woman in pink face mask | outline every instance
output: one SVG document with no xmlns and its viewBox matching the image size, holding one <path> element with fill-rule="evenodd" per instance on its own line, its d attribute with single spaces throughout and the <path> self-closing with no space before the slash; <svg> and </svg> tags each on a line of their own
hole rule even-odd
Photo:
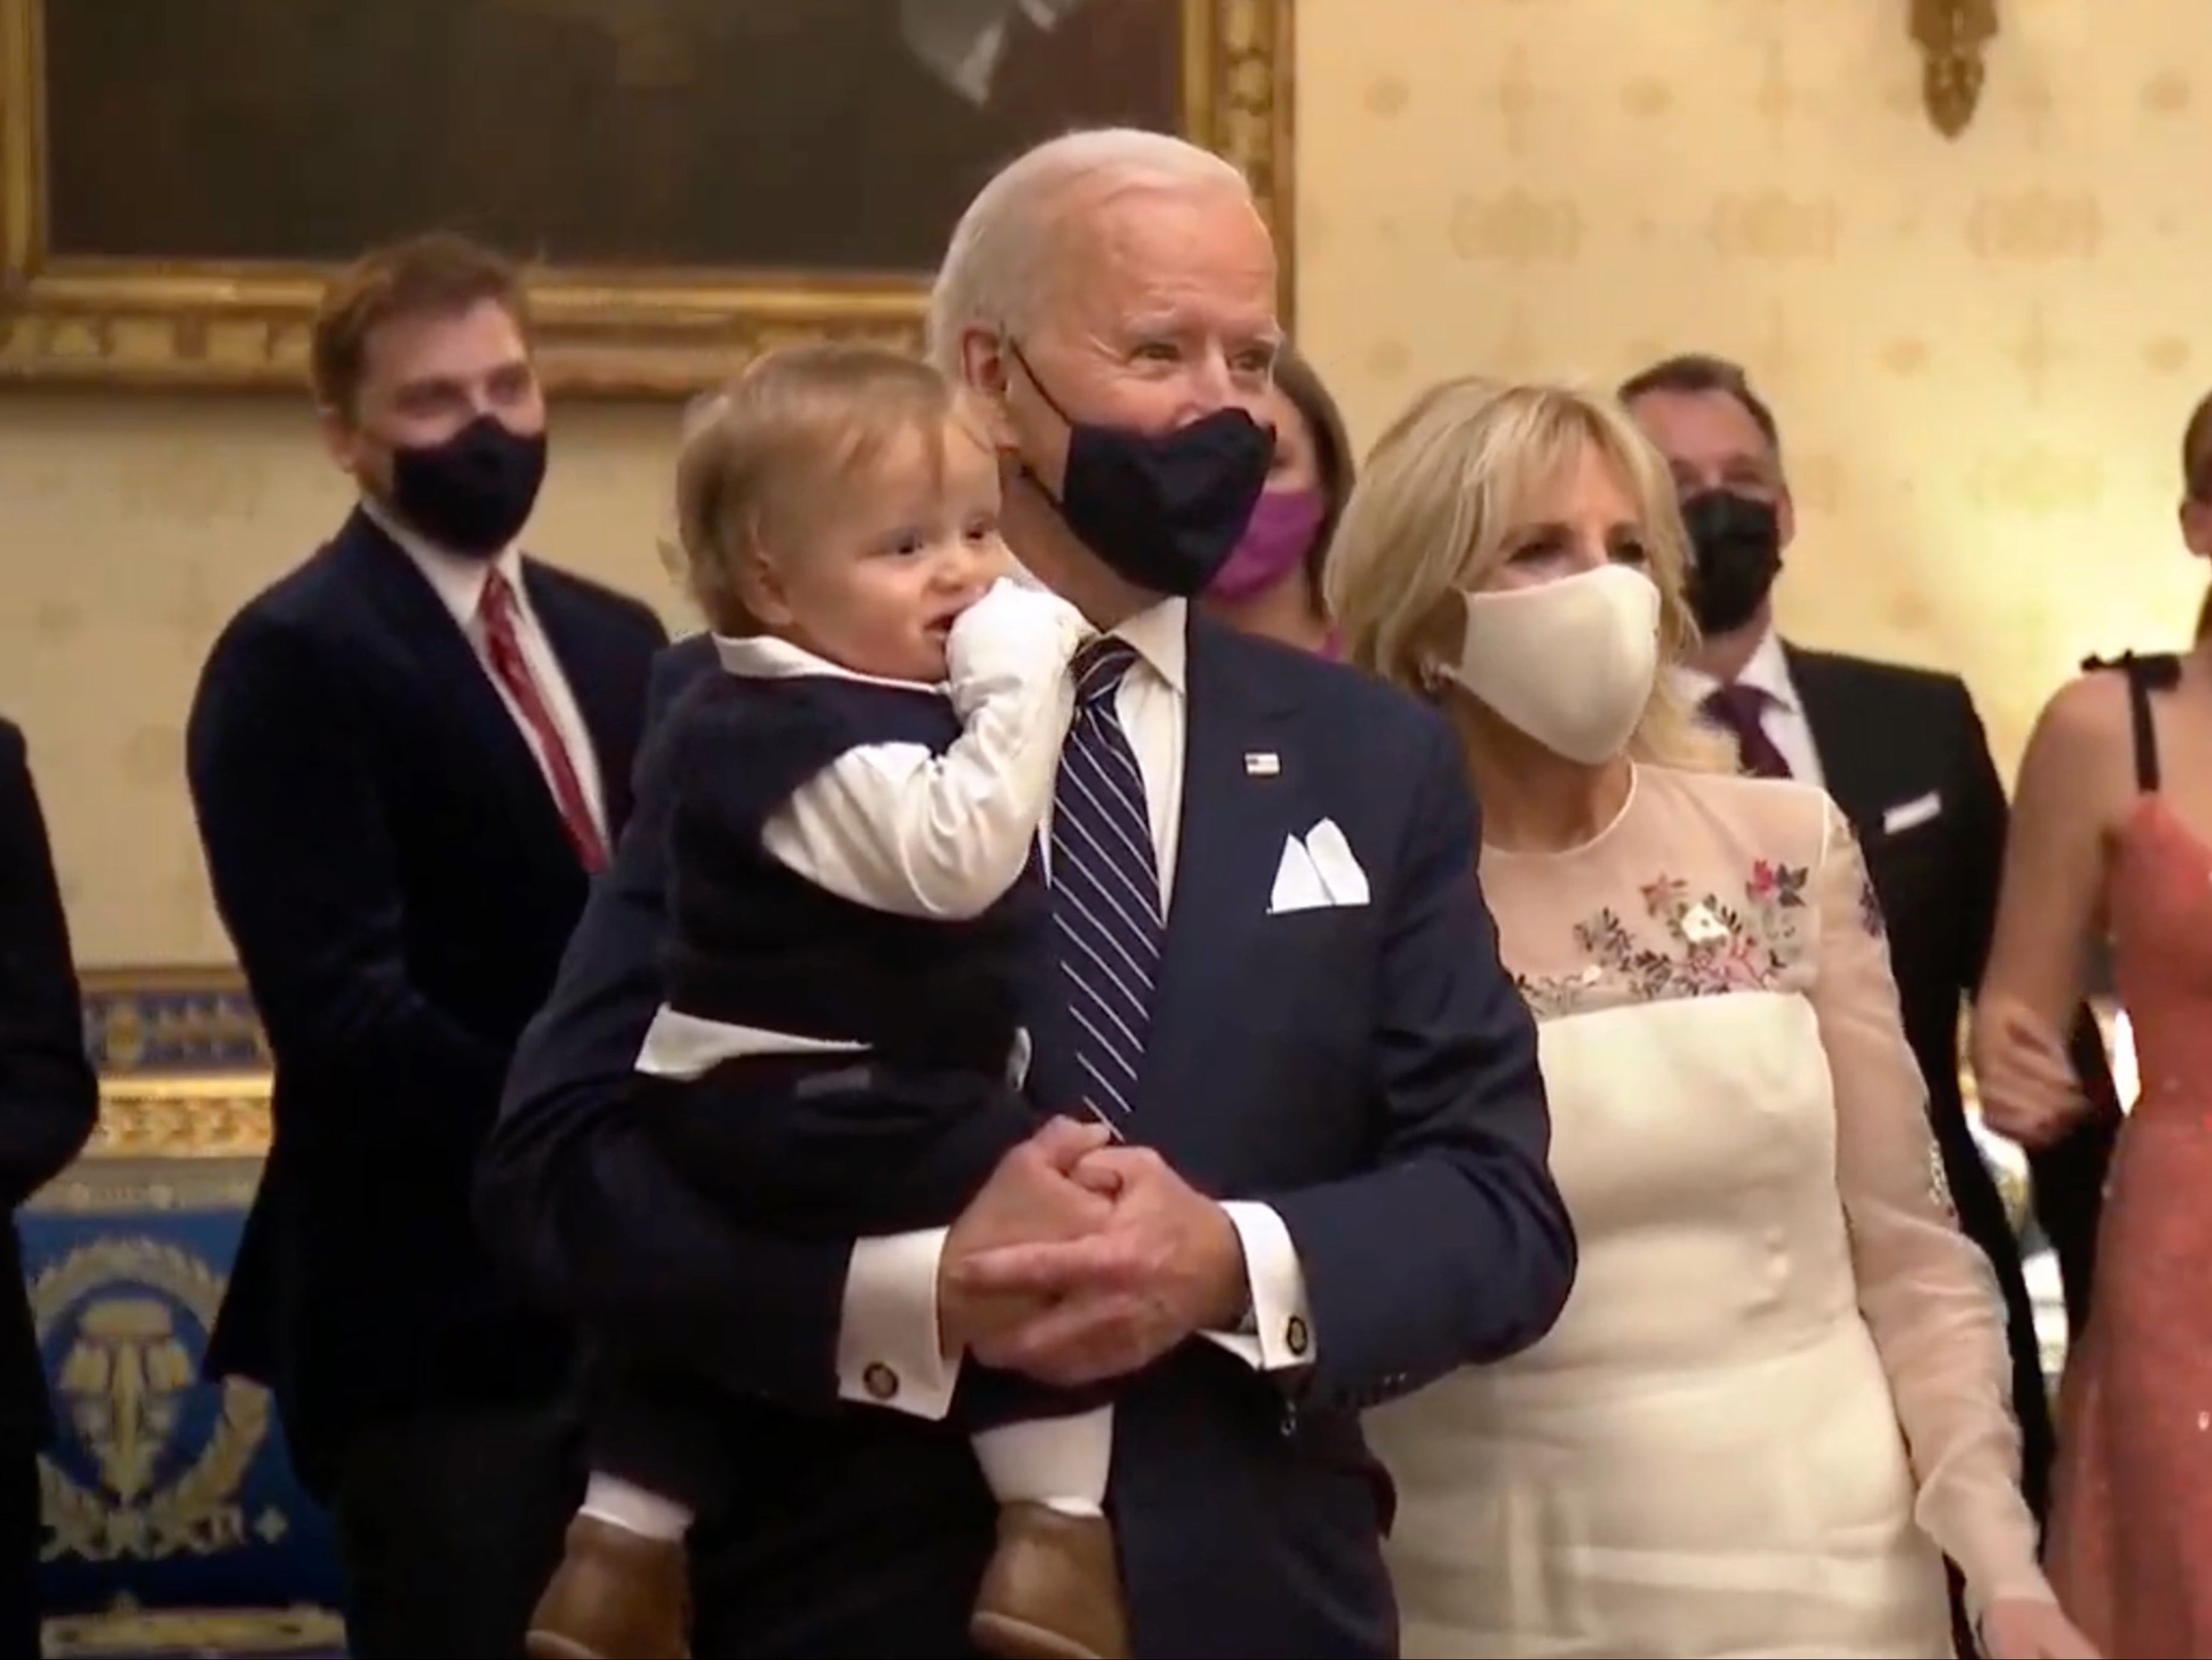
<svg viewBox="0 0 2212 1660">
<path fill-rule="evenodd" d="M 1239 545 L 1201 598 L 1206 610 L 1240 629 L 1330 656 L 1337 654 L 1336 635 L 1322 599 L 1320 578 L 1328 545 L 1353 481 L 1353 456 L 1339 410 L 1310 365 L 1286 346 L 1276 360 L 1273 384 L 1263 417 L 1277 432 L 1271 477 Z"/>
</svg>

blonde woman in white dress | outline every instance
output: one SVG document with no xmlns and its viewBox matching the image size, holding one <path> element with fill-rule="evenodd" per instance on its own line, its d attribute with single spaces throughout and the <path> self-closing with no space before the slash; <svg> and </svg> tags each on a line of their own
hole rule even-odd
<svg viewBox="0 0 2212 1660">
<path fill-rule="evenodd" d="M 1370 1417 L 1371 1436 L 1401 1488 L 1392 1552 L 1408 1656 L 1933 1657 L 1954 1652 L 1943 1555 L 1958 1563 L 1986 1651 L 2001 1660 L 2094 1655 L 2057 1608 L 2037 1563 L 2037 1530 L 2021 1497 L 2002 1311 L 1982 1256 L 1955 1227 L 1900 1019 L 1878 909 L 1846 821 L 1820 789 L 1727 773 L 1667 684 L 1692 630 L 1680 595 L 1686 541 L 1662 464 L 1612 403 L 1560 389 L 1457 381 L 1424 396 L 1370 456 L 1338 533 L 1328 585 L 1353 660 L 1442 703 L 1461 733 L 1486 823 L 1480 872 L 1506 961 L 1538 1017 L 1553 1124 L 1553 1164 L 1581 1240 L 1577 1286 L 1554 1332 L 1516 1359 L 1466 1371 Z"/>
</svg>

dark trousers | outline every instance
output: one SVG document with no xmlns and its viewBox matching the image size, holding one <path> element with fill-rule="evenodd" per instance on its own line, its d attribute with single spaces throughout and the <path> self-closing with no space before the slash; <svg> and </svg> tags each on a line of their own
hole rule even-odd
<svg viewBox="0 0 2212 1660">
<path fill-rule="evenodd" d="M 36 1657 L 40 1651 L 42 1617 L 38 1584 L 38 1565 L 42 1536 L 40 1487 L 35 1452 L 12 1449 L 0 1454 L 0 1655 Z"/>
<path fill-rule="evenodd" d="M 690 1535 L 692 1608 L 691 1648 L 697 1660 L 973 1660 L 978 1653 L 967 1633 L 975 1598 L 995 1539 L 995 1508 L 973 1456 L 963 1444 L 898 1412 L 853 1409 L 834 1415 L 802 1414 L 744 1400 L 726 1403 L 716 1425 L 723 1463 L 745 1474 L 726 1511 L 702 1515 Z"/>
<path fill-rule="evenodd" d="M 2034 1215 L 2057 1257 L 2069 1330 L 2081 1332 L 2088 1323 L 2093 1284 L 2095 1241 L 2101 1214 L 2103 1189 L 2124 1117 L 2114 1103 L 2098 1102 L 2097 1110 L 2051 1147 L 2029 1152 Z M 2077 1031 L 2074 1049 L 2076 1067 L 2086 1079 L 2092 1075 L 2082 1065 L 2083 1043 L 2095 1041 L 2094 1022 L 2085 1018 L 2087 1039 Z"/>
<path fill-rule="evenodd" d="M 978 1072 L 900 1067 L 860 1056 L 750 1057 L 723 1063 L 691 1081 L 640 1077 L 631 1096 L 641 1128 L 672 1167 L 711 1201 L 766 1231 L 830 1240 L 949 1225 L 981 1188 L 1006 1153 L 1036 1132 L 1041 1121 L 1024 1098 L 1002 1080 Z"/>
<path fill-rule="evenodd" d="M 854 1238 L 949 1225 L 975 1195 L 1005 1154 L 1036 1131 L 1035 1110 L 1002 1081 L 975 1071 L 925 1071 L 836 1057 L 757 1057 L 725 1063 L 692 1081 L 641 1079 L 632 1104 L 666 1163 L 712 1201 L 763 1231 L 817 1238 Z M 594 1363 L 592 1466 L 708 1514 L 723 1500 L 737 1475 L 717 1453 L 716 1420 L 728 1407 L 716 1392 L 668 1365 L 604 1350 Z M 1105 1389 L 1054 1389 L 1011 1374 L 975 1367 L 964 1375 L 951 1420 L 970 1434 L 998 1425 L 1087 1412 L 1111 1398 Z"/>
<path fill-rule="evenodd" d="M 529 1614 L 560 1558 L 565 1529 L 583 1495 L 581 1438 L 575 1410 L 565 1406 L 438 1408 L 354 1430 L 337 1450 L 331 1508 L 346 1584 L 349 1653 L 357 1660 L 416 1660 L 432 1654 L 471 1660 L 518 1660 Z"/>
</svg>

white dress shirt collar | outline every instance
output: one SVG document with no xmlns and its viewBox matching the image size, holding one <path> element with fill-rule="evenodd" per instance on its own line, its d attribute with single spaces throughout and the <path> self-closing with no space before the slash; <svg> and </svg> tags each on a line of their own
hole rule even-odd
<svg viewBox="0 0 2212 1660">
<path fill-rule="evenodd" d="M 363 498 L 362 510 L 410 558 L 465 631 L 477 621 L 483 591 L 490 572 L 495 569 L 507 579 L 519 610 L 528 615 L 529 606 L 519 548 L 512 544 L 490 560 L 453 553 L 428 541 L 374 501 Z"/>
<path fill-rule="evenodd" d="M 726 672 L 738 676 L 766 678 L 827 676 L 871 684 L 943 692 L 945 687 L 867 675 L 840 666 L 791 642 L 773 635 L 732 636 L 713 635 L 718 661 Z M 1127 642 L 1168 688 L 1181 695 L 1186 684 L 1188 601 L 1170 597 L 1139 612 L 1109 632 Z"/>
<path fill-rule="evenodd" d="M 1802 715 L 1802 702 L 1790 673 L 1787 659 L 1778 632 L 1770 625 L 1734 682 L 1763 692 L 1775 708 L 1792 717 Z M 1685 665 L 1675 671 L 1686 700 L 1693 708 L 1720 687 L 1720 682 L 1701 670 Z"/>
<path fill-rule="evenodd" d="M 724 671 L 734 676 L 767 679 L 822 676 L 878 685 L 942 693 L 947 689 L 943 683 L 921 683 L 862 673 L 834 662 L 787 640 L 769 635 L 735 636 L 715 634 L 713 638 L 718 661 Z"/>
<path fill-rule="evenodd" d="M 1167 598 L 1132 616 L 1109 633 L 1125 641 L 1162 681 L 1178 695 L 1184 693 L 1187 678 L 1188 601 L 1180 598 Z"/>
</svg>

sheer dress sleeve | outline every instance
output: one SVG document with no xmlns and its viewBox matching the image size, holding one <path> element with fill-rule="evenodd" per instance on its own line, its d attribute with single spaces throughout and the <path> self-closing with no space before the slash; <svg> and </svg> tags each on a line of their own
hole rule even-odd
<svg viewBox="0 0 2212 1660">
<path fill-rule="evenodd" d="M 2002 1304 L 1987 1260 L 1960 1228 L 1927 1116 L 1925 1085 L 1904 1031 L 1881 915 L 1861 852 L 1846 821 L 1830 803 L 1815 889 L 1821 942 L 1813 1000 L 1834 1080 L 1838 1176 L 1862 1310 L 1887 1373 L 1917 1483 L 1917 1522 L 1961 1570 L 1976 1615 L 1996 1600 L 2054 1597 L 2038 1565 L 2038 1529 L 2021 1493 L 2020 1437 L 2010 1404 L 2011 1368 Z"/>
</svg>

